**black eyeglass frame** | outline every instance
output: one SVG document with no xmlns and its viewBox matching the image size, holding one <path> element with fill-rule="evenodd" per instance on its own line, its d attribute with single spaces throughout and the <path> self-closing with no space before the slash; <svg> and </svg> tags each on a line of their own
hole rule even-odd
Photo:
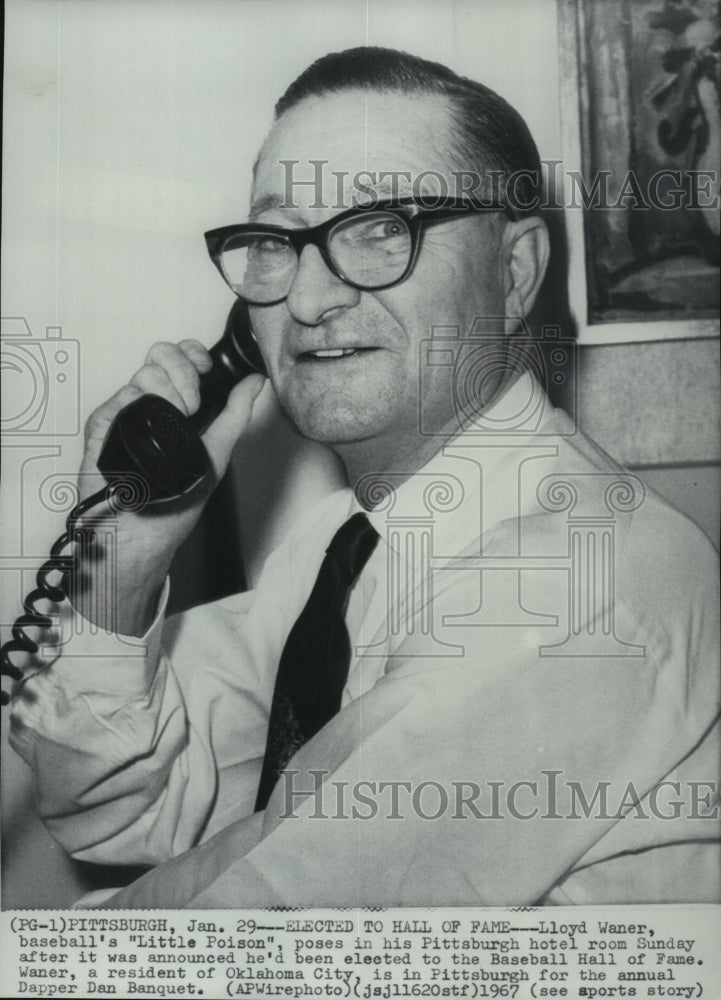
<svg viewBox="0 0 721 1000">
<path fill-rule="evenodd" d="M 317 247 L 325 264 L 334 275 L 349 286 L 364 291 L 378 291 L 398 285 L 406 279 L 414 268 L 421 242 L 421 225 L 474 214 L 504 212 L 512 221 L 515 217 L 508 206 L 500 203 L 484 204 L 460 198 L 446 198 L 429 205 L 429 199 L 404 198 L 378 202 L 364 206 L 353 207 L 316 226 L 290 229 L 276 225 L 257 223 L 232 224 L 207 231 L 204 235 L 208 252 L 221 277 L 236 295 L 252 305 L 274 305 L 284 300 L 290 292 L 272 301 L 259 303 L 241 295 L 230 282 L 222 266 L 222 256 L 229 239 L 244 234 L 274 236 L 286 239 L 293 248 L 299 261 L 303 249 L 309 244 Z M 399 216 L 407 224 L 411 240 L 411 249 L 408 265 L 400 276 L 379 285 L 360 284 L 349 279 L 331 259 L 328 246 L 333 230 L 350 218 L 373 212 L 383 212 Z"/>
</svg>

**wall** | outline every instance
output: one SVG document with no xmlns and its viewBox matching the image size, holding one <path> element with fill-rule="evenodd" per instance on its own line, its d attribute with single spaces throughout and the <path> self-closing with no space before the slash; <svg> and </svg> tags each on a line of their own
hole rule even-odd
<svg viewBox="0 0 721 1000">
<path fill-rule="evenodd" d="M 695 520 L 719 547 L 719 460 L 721 456 L 721 429 L 719 425 L 719 339 L 692 340 L 589 346 L 580 348 L 579 379 L 580 423 L 602 447 L 628 468 L 637 470 L 646 483 Z"/>
</svg>

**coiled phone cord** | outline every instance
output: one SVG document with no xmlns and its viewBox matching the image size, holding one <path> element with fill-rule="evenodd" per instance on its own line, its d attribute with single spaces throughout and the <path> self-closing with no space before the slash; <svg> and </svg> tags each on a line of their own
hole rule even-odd
<svg viewBox="0 0 721 1000">
<path fill-rule="evenodd" d="M 110 501 L 114 495 L 124 488 L 122 482 L 111 485 L 107 485 L 76 505 L 68 515 L 64 531 L 53 544 L 49 557 L 36 573 L 36 588 L 29 593 L 23 602 L 24 613 L 17 618 L 12 627 L 12 638 L 3 644 L 0 650 L 0 674 L 19 681 L 23 676 L 23 671 L 11 661 L 10 654 L 14 652 L 26 652 L 32 655 L 38 651 L 39 645 L 24 630 L 29 627 L 50 628 L 53 623 L 52 618 L 37 609 L 36 604 L 42 599 L 59 602 L 67 597 L 69 579 L 77 568 L 76 552 L 61 554 L 68 545 L 82 543 L 82 529 L 77 529 L 77 522 L 92 508 L 101 503 Z M 48 578 L 52 572 L 60 572 L 63 578 L 61 584 L 51 584 Z M 0 705 L 7 705 L 11 696 L 3 689 L 0 693 Z"/>
<path fill-rule="evenodd" d="M 82 542 L 82 530 L 77 530 L 77 522 L 91 507 L 106 501 L 118 510 L 140 512 L 147 504 L 178 500 L 212 479 L 212 464 L 200 436 L 222 410 L 234 384 L 252 373 L 265 373 L 263 359 L 252 333 L 247 303 L 238 297 L 229 313 L 223 336 L 209 351 L 214 366 L 200 377 L 200 405 L 193 417 L 187 417 L 165 399 L 153 394 L 145 394 L 125 406 L 114 418 L 97 461 L 98 469 L 110 484 L 77 505 L 69 514 L 64 532 L 53 545 L 50 556 L 37 573 L 37 586 L 23 602 L 24 614 L 17 618 L 12 628 L 12 638 L 0 648 L 0 674 L 19 681 L 24 672 L 9 659 L 12 652 L 36 653 L 40 647 L 24 632 L 27 627 L 49 628 L 53 619 L 37 609 L 36 604 L 42 599 L 58 602 L 67 597 L 67 578 L 75 572 L 77 553 L 62 555 L 68 544 Z M 60 585 L 52 585 L 47 578 L 54 570 L 64 575 Z M 8 693 L 0 691 L 0 705 L 11 701 Z"/>
</svg>

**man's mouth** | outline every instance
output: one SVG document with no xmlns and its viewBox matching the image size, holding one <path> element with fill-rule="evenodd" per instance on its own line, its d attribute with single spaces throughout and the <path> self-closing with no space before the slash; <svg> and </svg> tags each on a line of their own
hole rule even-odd
<svg viewBox="0 0 721 1000">
<path fill-rule="evenodd" d="M 344 348 L 320 349 L 303 352 L 300 356 L 300 360 L 321 361 L 331 361 L 353 356 L 367 353 L 376 349 L 372 348 L 350 347 Z"/>
</svg>

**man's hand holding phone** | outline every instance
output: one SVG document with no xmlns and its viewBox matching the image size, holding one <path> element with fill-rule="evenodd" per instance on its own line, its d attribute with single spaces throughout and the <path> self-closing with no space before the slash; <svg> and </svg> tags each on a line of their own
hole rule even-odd
<svg viewBox="0 0 721 1000">
<path fill-rule="evenodd" d="M 109 556 L 97 538 L 85 546 L 85 555 L 75 586 L 75 603 L 78 611 L 99 626 L 123 634 L 141 636 L 153 620 L 159 593 L 175 552 L 195 524 L 212 489 L 225 472 L 235 444 L 250 422 L 253 405 L 266 379 L 260 374 L 250 374 L 232 387 L 224 407 L 202 436 L 213 471 L 212 481 L 206 481 L 179 499 L 157 503 L 137 513 L 127 512 L 118 515 L 117 550 L 110 575 L 107 562 Z M 85 428 L 85 450 L 80 471 L 80 486 L 82 498 L 102 487 L 104 480 L 98 469 L 98 460 L 112 424 L 124 407 L 149 393 L 171 402 L 183 416 L 192 417 L 201 405 L 201 377 L 213 368 L 212 354 L 197 340 L 185 340 L 178 344 L 158 342 L 150 349 L 144 364 L 127 384 L 91 414 Z"/>
</svg>

